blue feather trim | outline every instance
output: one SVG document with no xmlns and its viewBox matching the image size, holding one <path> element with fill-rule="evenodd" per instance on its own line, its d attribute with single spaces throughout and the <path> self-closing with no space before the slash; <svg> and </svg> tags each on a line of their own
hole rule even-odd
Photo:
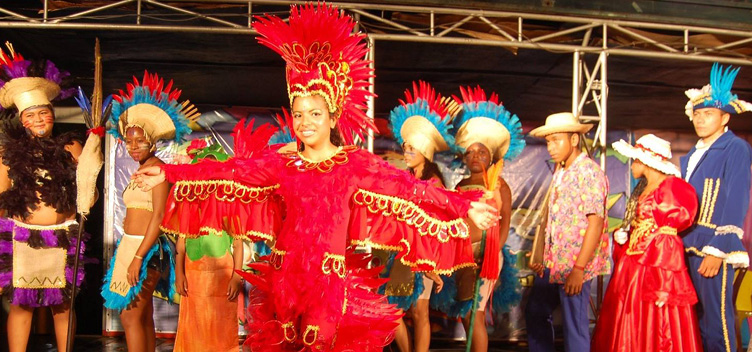
<svg viewBox="0 0 752 352">
<path fill-rule="evenodd" d="M 517 157 L 521 153 L 525 146 L 525 140 L 522 131 L 521 123 L 517 115 L 513 114 L 506 110 L 504 106 L 488 101 L 481 101 L 462 104 L 462 109 L 454 123 L 453 133 L 456 134 L 460 127 L 470 120 L 477 117 L 485 117 L 499 122 L 510 132 L 510 143 L 509 148 L 503 158 L 506 160 L 511 160 Z M 465 152 L 462 150 L 455 150 L 458 152 Z M 459 149 L 459 145 L 454 147 Z"/>
<path fill-rule="evenodd" d="M 458 291 L 457 285 L 453 275 L 451 276 L 446 276 L 442 275 L 441 277 L 444 282 L 442 291 L 433 295 L 430 300 L 429 304 L 432 309 L 440 311 L 453 318 L 461 318 L 465 317 L 472 307 L 473 300 L 472 299 L 461 301 L 457 301 L 456 298 Z M 480 297 L 479 293 L 475 293 L 478 300 Z"/>
<path fill-rule="evenodd" d="M 258 241 L 254 243 L 254 250 L 258 256 L 265 256 L 271 254 L 271 250 L 270 248 L 265 242 L 261 241 Z"/>
<path fill-rule="evenodd" d="M 493 293 L 492 305 L 494 312 L 508 312 L 519 303 L 522 297 L 521 292 L 521 287 L 518 276 L 519 271 L 516 265 L 517 261 L 517 256 L 511 253 L 509 247 L 505 245 L 502 250 L 504 260 L 504 264 L 500 273 L 499 280 L 500 285 L 496 287 Z"/>
<path fill-rule="evenodd" d="M 161 279 L 157 284 L 155 291 L 159 292 L 164 297 L 169 297 L 168 302 L 173 303 L 172 298 L 176 296 L 175 281 L 175 258 L 174 254 L 169 246 L 163 245 L 158 241 L 143 258 L 137 286 L 131 287 L 125 297 L 113 292 L 109 289 L 118 251 L 116 248 L 102 286 L 101 294 L 104 299 L 104 306 L 109 309 L 120 311 L 124 310 L 138 295 L 141 291 L 144 282 L 147 276 L 147 266 L 152 257 L 158 254 L 161 245 L 165 254 L 169 259 L 170 263 L 169 273 L 166 281 Z M 120 240 L 119 239 L 118 244 L 119 247 Z"/>
<path fill-rule="evenodd" d="M 451 127 L 447 118 L 442 117 L 431 109 L 429 104 L 425 99 L 417 98 L 415 103 L 400 105 L 394 108 L 390 114 L 390 127 L 396 140 L 400 146 L 405 142 L 401 134 L 401 129 L 405 121 L 412 116 L 422 116 L 434 126 L 448 145 L 454 145 L 454 137 L 450 131 Z"/>
<path fill-rule="evenodd" d="M 423 282 L 423 274 L 418 273 L 414 273 L 414 285 L 412 294 L 408 296 L 387 296 L 387 299 L 390 304 L 395 304 L 400 309 L 405 311 L 412 307 L 418 299 L 418 298 L 423 292 L 425 288 Z M 388 278 L 391 272 L 395 259 L 396 253 L 391 253 L 384 269 L 380 274 L 380 278 Z M 385 295 L 385 291 L 387 284 L 385 283 L 378 288 L 377 292 L 382 295 Z"/>
<path fill-rule="evenodd" d="M 295 139 L 290 131 L 288 127 L 283 127 L 278 131 L 274 133 L 267 144 L 269 145 L 282 144 L 287 144 L 295 141 Z"/>
<path fill-rule="evenodd" d="M 138 86 L 133 89 L 132 94 L 132 98 L 128 100 L 123 100 L 123 102 L 113 101 L 111 115 L 112 123 L 108 133 L 121 140 L 125 138 L 118 131 L 119 120 L 122 114 L 131 107 L 140 104 L 148 104 L 156 106 L 165 112 L 171 119 L 175 128 L 175 136 L 173 140 L 177 142 L 181 141 L 185 135 L 190 134 L 192 130 L 188 126 L 189 122 L 182 110 L 184 106 L 176 100 L 169 99 L 169 95 L 164 92 L 158 92 L 159 98 L 151 93 L 146 87 Z"/>
</svg>

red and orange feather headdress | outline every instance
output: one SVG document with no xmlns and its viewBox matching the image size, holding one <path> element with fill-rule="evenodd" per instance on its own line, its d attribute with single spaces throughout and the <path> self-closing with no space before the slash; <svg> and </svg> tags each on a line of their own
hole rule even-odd
<svg viewBox="0 0 752 352">
<path fill-rule="evenodd" d="M 296 97 L 319 95 L 325 99 L 330 113 L 339 112 L 338 127 L 346 144 L 352 144 L 355 135 L 363 138 L 363 132 L 368 128 L 376 130 L 373 120 L 366 115 L 367 101 L 372 94 L 368 90 L 368 79 L 373 76 L 373 71 L 365 57 L 368 49 L 362 33 L 352 33 L 356 24 L 352 17 L 340 12 L 335 6 L 320 3 L 292 6 L 288 24 L 276 16 L 256 17 L 254 28 L 260 35 L 258 41 L 278 53 L 286 62 L 286 76 L 290 105 Z"/>
</svg>

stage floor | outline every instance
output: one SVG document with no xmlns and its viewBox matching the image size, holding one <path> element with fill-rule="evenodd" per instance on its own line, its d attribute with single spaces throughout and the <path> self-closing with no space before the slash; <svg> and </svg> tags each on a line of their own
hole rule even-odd
<svg viewBox="0 0 752 352">
<path fill-rule="evenodd" d="M 127 351 L 124 337 L 81 336 L 77 336 L 74 348 L 74 352 L 123 352 Z M 48 352 L 57 351 L 54 345 L 54 339 L 50 336 L 32 335 L 28 352 Z M 431 352 L 457 352 L 464 351 L 464 344 L 450 341 L 433 341 Z M 492 344 L 488 351 L 497 352 L 516 352 L 527 351 L 527 345 L 506 344 L 502 345 Z M 168 352 L 173 350 L 173 340 L 167 339 L 158 339 L 156 352 Z M 383 351 L 389 352 L 391 349 L 387 348 Z M 395 346 L 393 351 L 398 352 Z M 4 351 L 7 346 L 2 346 Z"/>
</svg>

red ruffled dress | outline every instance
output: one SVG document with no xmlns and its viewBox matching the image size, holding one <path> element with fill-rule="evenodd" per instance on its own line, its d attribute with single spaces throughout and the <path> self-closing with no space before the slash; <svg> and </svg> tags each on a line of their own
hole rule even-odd
<svg viewBox="0 0 752 352">
<path fill-rule="evenodd" d="M 635 220 L 632 224 L 628 243 L 615 249 L 616 265 L 603 301 L 600 315 L 595 328 L 591 348 L 593 352 L 604 351 L 637 352 L 665 351 L 689 352 L 702 350 L 697 319 L 694 307 L 697 297 L 686 267 L 682 240 L 677 234 L 691 226 L 697 211 L 697 198 L 693 187 L 680 178 L 669 176 L 657 189 L 639 199 Z M 668 299 L 664 307 L 657 307 L 655 303 L 660 295 L 666 295 Z"/>
<path fill-rule="evenodd" d="M 374 291 L 384 280 L 378 279 L 379 267 L 367 269 L 368 257 L 351 252 L 352 245 L 367 244 L 380 248 L 400 251 L 401 261 L 419 271 L 432 270 L 448 273 L 461 267 L 474 265 L 467 227 L 461 219 L 467 214 L 471 201 L 478 198 L 479 194 L 463 195 L 431 186 L 394 167 L 372 154 L 354 147 L 343 147 L 330 159 L 320 162 L 309 162 L 296 152 L 280 153 L 268 151 L 255 158 L 236 158 L 224 163 L 206 161 L 196 165 L 168 165 L 164 167 L 169 181 L 175 184 L 166 208 L 163 230 L 191 237 L 223 229 L 234 235 L 256 240 L 274 240 L 269 263 L 253 265 L 259 274 L 248 278 L 255 287 L 250 298 L 247 346 L 253 351 L 379 351 L 391 341 L 399 313 Z"/>
</svg>

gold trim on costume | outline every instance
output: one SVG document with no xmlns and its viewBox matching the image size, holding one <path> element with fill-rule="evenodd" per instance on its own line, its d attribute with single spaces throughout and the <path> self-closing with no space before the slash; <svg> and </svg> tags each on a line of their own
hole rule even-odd
<svg viewBox="0 0 752 352">
<path fill-rule="evenodd" d="M 357 150 L 358 146 L 347 146 L 343 147 L 338 147 L 337 151 L 330 157 L 320 161 L 314 161 L 307 159 L 299 152 L 286 152 L 281 155 L 288 160 L 286 164 L 287 167 L 295 168 L 299 171 L 302 172 L 315 170 L 322 173 L 327 173 L 332 171 L 335 166 L 345 164 L 349 161 L 348 154 Z"/>
<path fill-rule="evenodd" d="M 284 256 L 285 256 L 287 252 L 283 250 L 278 249 L 274 246 L 273 246 L 269 249 L 271 250 L 270 259 L 269 261 L 273 268 L 277 269 L 278 271 L 281 267 L 283 262 Z"/>
<path fill-rule="evenodd" d="M 312 346 L 316 341 L 318 339 L 318 335 L 320 328 L 319 326 L 315 325 L 307 325 L 306 329 L 303 335 L 303 343 L 308 346 Z M 308 338 L 308 333 L 312 331 L 314 332 L 313 337 L 313 338 L 309 343 Z"/>
<path fill-rule="evenodd" d="M 324 257 L 322 261 L 321 268 L 323 273 L 327 275 L 332 273 L 332 272 L 336 273 L 339 277 L 344 279 L 346 275 L 345 257 L 343 255 L 333 254 L 325 251 Z"/>
<path fill-rule="evenodd" d="M 217 200 L 229 202 L 239 201 L 245 204 L 253 202 L 266 202 L 268 198 L 279 186 L 278 184 L 266 187 L 249 187 L 233 181 L 227 180 L 205 180 L 201 181 L 179 181 L 175 183 L 173 194 L 176 201 L 180 202 L 185 201 L 192 202 L 197 200 L 204 201 L 213 195 Z"/>
<path fill-rule="evenodd" d="M 164 226 L 160 224 L 160 229 L 163 233 L 175 236 L 182 238 L 197 238 L 206 235 L 221 235 L 223 231 L 219 230 L 206 226 L 200 228 L 198 233 L 186 233 L 171 229 Z M 252 236 L 264 239 L 265 240 L 273 240 L 275 235 L 252 230 L 250 230 L 242 234 L 237 234 L 228 232 L 229 235 L 235 239 L 239 239 L 248 240 Z"/>
<path fill-rule="evenodd" d="M 727 323 L 726 316 L 725 308 L 726 300 L 726 283 L 728 272 L 726 260 L 723 260 L 722 264 L 723 268 L 722 280 L 721 291 L 721 304 L 720 311 L 721 315 L 725 347 L 726 347 L 726 352 L 731 352 Z"/>
<path fill-rule="evenodd" d="M 360 188 L 353 196 L 353 202 L 357 205 L 366 207 L 369 212 L 373 214 L 380 214 L 384 216 L 389 216 L 394 215 L 398 221 L 404 222 L 409 225 L 413 226 L 421 236 L 428 235 L 436 237 L 439 242 L 446 243 L 452 238 L 458 238 L 463 239 L 468 238 L 469 234 L 467 224 L 461 219 L 457 219 L 449 221 L 443 221 L 432 217 L 414 203 L 410 201 L 400 198 L 371 192 Z"/>
<path fill-rule="evenodd" d="M 295 330 L 293 322 L 287 322 L 281 326 L 283 330 L 283 334 L 286 341 L 291 342 L 295 341 L 296 337 L 297 339 L 297 334 Z M 288 329 L 293 332 L 292 333 L 292 337 L 288 337 Z"/>
<path fill-rule="evenodd" d="M 717 225 L 713 224 L 712 221 L 715 205 L 720 187 L 721 180 L 719 179 L 706 178 L 704 182 L 703 192 L 700 211 L 697 224 L 713 229 L 716 229 Z"/>
</svg>

